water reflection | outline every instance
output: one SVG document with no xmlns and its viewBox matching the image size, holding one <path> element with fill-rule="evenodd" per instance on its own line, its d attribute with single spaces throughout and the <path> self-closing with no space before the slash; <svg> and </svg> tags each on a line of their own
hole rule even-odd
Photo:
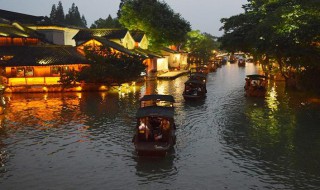
<svg viewBox="0 0 320 190">
<path fill-rule="evenodd" d="M 110 189 L 149 189 L 153 188 L 166 189 L 318 189 L 320 181 L 320 127 L 320 105 L 311 103 L 304 104 L 300 94 L 285 90 L 284 83 L 270 81 L 266 98 L 245 98 L 243 89 L 245 75 L 258 73 L 259 69 L 250 63 L 244 68 L 240 68 L 235 64 L 229 64 L 208 75 L 207 87 L 208 91 L 207 96 L 203 101 L 191 102 L 184 101 L 182 94 L 187 75 L 174 80 L 148 81 L 144 84 L 129 87 L 125 90 L 114 89 L 108 92 L 84 93 L 5 94 L 5 114 L 0 116 L 0 186 L 4 189 L 56 189 L 75 188 L 80 189 L 86 186 L 93 189 L 105 188 Z M 175 120 L 177 127 L 177 142 L 172 153 L 164 158 L 141 158 L 136 155 L 132 141 L 136 120 L 135 116 L 139 103 L 139 99 L 145 94 L 155 94 L 172 94 L 175 99 Z"/>
<path fill-rule="evenodd" d="M 169 153 L 165 158 L 159 158 L 155 157 L 151 158 L 145 157 L 136 157 L 135 162 L 136 160 L 136 174 L 139 178 L 139 183 L 142 184 L 149 184 L 151 180 L 155 183 L 160 183 L 169 184 L 173 182 L 175 178 L 174 176 L 177 175 L 177 170 L 174 166 L 174 161 L 175 157 L 173 152 Z"/>
<path fill-rule="evenodd" d="M 237 159 L 237 161 L 246 172 L 248 170 L 260 176 L 260 180 L 264 181 L 268 184 L 277 182 L 277 185 L 265 185 L 269 188 L 275 187 L 278 188 L 298 189 L 306 187 L 314 189 L 320 177 L 313 178 L 313 174 L 318 175 L 319 173 L 314 171 L 314 167 L 319 167 L 318 163 L 311 161 L 312 165 L 307 160 L 315 155 L 320 156 L 317 148 L 300 149 L 299 146 L 310 140 L 300 135 L 304 134 L 299 132 L 298 128 L 304 128 L 304 124 L 300 125 L 297 116 L 297 107 L 290 102 L 296 102 L 284 89 L 284 83 L 278 82 L 276 87 L 276 83 L 269 84 L 267 96 L 265 100 L 256 98 L 247 98 L 246 103 L 242 105 L 245 107 L 245 112 L 246 119 L 242 121 L 238 121 L 238 125 L 234 125 L 230 126 L 229 130 L 225 132 L 225 139 L 231 148 L 226 151 Z M 313 118 L 312 123 L 318 123 L 320 118 Z M 234 136 L 230 132 L 238 134 L 236 138 L 229 138 Z M 312 141 L 308 143 L 315 145 L 317 143 Z M 300 155 L 301 151 L 303 151 L 304 155 Z M 288 173 L 285 177 L 283 173 Z M 246 160 L 252 160 L 248 163 Z"/>
</svg>

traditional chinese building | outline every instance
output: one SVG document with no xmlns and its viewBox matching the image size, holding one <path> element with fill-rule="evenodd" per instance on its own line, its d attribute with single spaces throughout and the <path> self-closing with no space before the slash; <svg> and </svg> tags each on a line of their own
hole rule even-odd
<svg viewBox="0 0 320 190">
<path fill-rule="evenodd" d="M 180 50 L 177 49 L 176 46 L 171 46 L 169 47 L 165 47 L 161 49 L 161 53 L 168 58 L 168 65 L 170 69 L 186 69 L 187 65 L 188 53 L 184 51 Z"/>
<path fill-rule="evenodd" d="M 140 31 L 130 31 L 130 33 L 133 38 L 135 42 L 135 48 L 148 49 L 149 42 L 147 38 L 147 37 L 144 32 Z"/>
<path fill-rule="evenodd" d="M 79 31 L 79 32 L 74 38 L 77 44 L 78 49 L 83 52 L 84 48 L 90 48 L 94 49 L 98 47 L 105 47 L 109 48 L 113 51 L 123 53 L 129 55 L 139 55 L 144 57 L 144 64 L 147 66 L 146 71 L 147 76 L 152 78 L 156 76 L 156 72 L 158 71 L 157 63 L 161 60 L 167 61 L 167 59 L 163 57 L 160 53 L 153 52 L 148 50 L 148 45 L 149 43 L 145 33 L 139 31 L 129 32 L 128 30 L 120 29 L 84 29 Z"/>
<path fill-rule="evenodd" d="M 45 40 L 43 36 L 35 31 L 24 26 L 16 22 L 15 22 L 11 24 L 7 24 L 5 21 L 4 23 L 0 23 L 0 46 L 20 46 L 37 45 L 44 44 Z"/>
<path fill-rule="evenodd" d="M 135 45 L 135 42 L 133 38 L 130 34 L 128 30 L 124 29 L 82 29 L 72 38 L 76 41 L 76 45 L 78 46 L 92 39 L 97 38 L 106 40 L 117 43 L 118 44 L 127 49 L 134 49 Z"/>
<path fill-rule="evenodd" d="M 48 17 L 40 16 L 36 16 L 25 14 L 10 11 L 2 10 L 0 8 L 0 20 L 4 21 L 8 23 L 12 23 L 17 22 L 24 26 L 24 27 L 32 29 L 36 31 L 41 34 L 46 40 L 48 42 L 52 44 L 61 45 L 70 45 L 75 46 L 76 44 L 73 38 L 79 31 L 82 28 L 72 26 L 68 26 L 63 24 L 56 23 L 52 23 Z"/>
<path fill-rule="evenodd" d="M 75 47 L 67 46 L 45 45 L 47 46 L 0 46 L 0 57 L 1 75 L 2 81 L 6 87 L 6 91 L 13 92 L 20 92 L 47 91 L 56 87 L 53 91 L 61 91 L 61 86 L 59 82 L 61 74 L 71 70 L 79 71 L 83 67 L 89 65 L 85 57 L 78 53 Z"/>
</svg>

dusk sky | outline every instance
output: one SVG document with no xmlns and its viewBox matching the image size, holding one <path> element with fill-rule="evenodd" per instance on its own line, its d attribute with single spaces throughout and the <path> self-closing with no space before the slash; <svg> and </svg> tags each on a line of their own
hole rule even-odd
<svg viewBox="0 0 320 190">
<path fill-rule="evenodd" d="M 202 32 L 206 32 L 216 36 L 220 36 L 224 33 L 218 29 L 223 25 L 219 22 L 221 18 L 229 17 L 243 12 L 242 5 L 248 1 L 246 0 L 164 0 L 176 13 L 180 13 L 184 19 L 190 22 L 193 30 L 199 30 Z M 120 0 L 61 0 L 66 15 L 73 2 L 78 6 L 80 13 L 85 15 L 89 28 L 96 19 L 105 18 L 110 14 L 113 18 L 115 17 L 119 7 Z M 53 4 L 58 4 L 59 0 L 0 0 L 0 9 L 16 12 L 38 16 L 49 16 Z"/>
</svg>

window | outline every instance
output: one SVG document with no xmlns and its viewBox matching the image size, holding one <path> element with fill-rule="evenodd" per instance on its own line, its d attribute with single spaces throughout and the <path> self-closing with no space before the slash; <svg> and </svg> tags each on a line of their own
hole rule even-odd
<svg viewBox="0 0 320 190">
<path fill-rule="evenodd" d="M 54 76 L 60 76 L 61 71 L 61 67 L 51 67 L 51 75 Z"/>
<path fill-rule="evenodd" d="M 25 71 L 25 75 L 26 77 L 30 77 L 34 76 L 34 74 L 33 67 L 26 67 Z"/>
<path fill-rule="evenodd" d="M 69 71 L 69 67 L 65 66 L 63 66 L 62 69 L 62 73 L 65 73 Z"/>
<path fill-rule="evenodd" d="M 17 70 L 16 76 L 19 77 L 24 77 L 25 75 L 25 69 L 22 67 L 18 67 Z"/>
</svg>

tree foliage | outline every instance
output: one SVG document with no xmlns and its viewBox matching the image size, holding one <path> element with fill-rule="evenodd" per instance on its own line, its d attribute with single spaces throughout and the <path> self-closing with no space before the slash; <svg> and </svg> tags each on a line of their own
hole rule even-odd
<svg viewBox="0 0 320 190">
<path fill-rule="evenodd" d="M 118 28 L 122 28 L 121 24 L 120 24 L 118 19 L 116 18 L 112 18 L 110 14 L 109 15 L 106 19 L 104 19 L 100 18 L 93 23 L 90 28 Z"/>
<path fill-rule="evenodd" d="M 187 38 L 186 44 L 184 45 L 184 49 L 186 49 L 189 53 L 189 57 L 193 59 L 198 60 L 202 62 L 207 63 L 209 60 L 213 55 L 213 51 L 218 49 L 219 48 L 219 44 L 217 41 L 216 37 L 206 33 L 202 33 L 198 30 L 195 30 L 188 33 Z"/>
<path fill-rule="evenodd" d="M 269 64 L 269 60 L 275 60 L 279 65 L 284 77 L 288 78 L 288 68 L 292 68 L 295 70 L 302 68 L 308 69 L 314 67 L 319 67 L 320 61 L 320 54 L 319 50 L 320 38 L 320 2 L 316 0 L 311 0 L 307 2 L 300 0 L 248 0 L 248 4 L 244 5 L 244 13 L 227 18 L 222 19 L 224 34 L 220 39 L 223 48 L 230 51 L 242 51 L 251 53 L 261 58 L 264 58 L 264 63 Z"/>
<path fill-rule="evenodd" d="M 89 83 L 104 83 L 110 85 L 113 83 L 119 84 L 137 79 L 140 76 L 141 72 L 145 70 L 145 66 L 143 63 L 143 58 L 135 55 L 129 55 L 112 51 L 108 48 L 102 48 L 98 51 L 96 50 L 95 52 L 89 51 L 87 53 L 87 57 L 90 62 L 90 67 L 85 68 L 78 74 L 77 81 L 83 81 Z"/>
<path fill-rule="evenodd" d="M 50 20 L 55 24 L 64 24 L 81 27 L 86 27 L 87 23 L 85 18 L 84 15 L 80 16 L 80 13 L 78 7 L 73 3 L 71 7 L 66 15 L 64 13 L 63 6 L 60 0 L 57 7 L 56 8 L 56 4 L 52 5 L 52 7 L 50 15 Z"/>
<path fill-rule="evenodd" d="M 122 25 L 130 30 L 139 30 L 145 32 L 149 38 L 150 44 L 153 47 L 157 47 L 170 45 L 175 44 L 180 44 L 186 40 L 187 33 L 191 30 L 190 23 L 183 19 L 180 14 L 174 12 L 165 2 L 156 0 L 123 0 L 120 4 L 120 9 L 118 13 L 119 17 L 119 21 Z"/>
</svg>

